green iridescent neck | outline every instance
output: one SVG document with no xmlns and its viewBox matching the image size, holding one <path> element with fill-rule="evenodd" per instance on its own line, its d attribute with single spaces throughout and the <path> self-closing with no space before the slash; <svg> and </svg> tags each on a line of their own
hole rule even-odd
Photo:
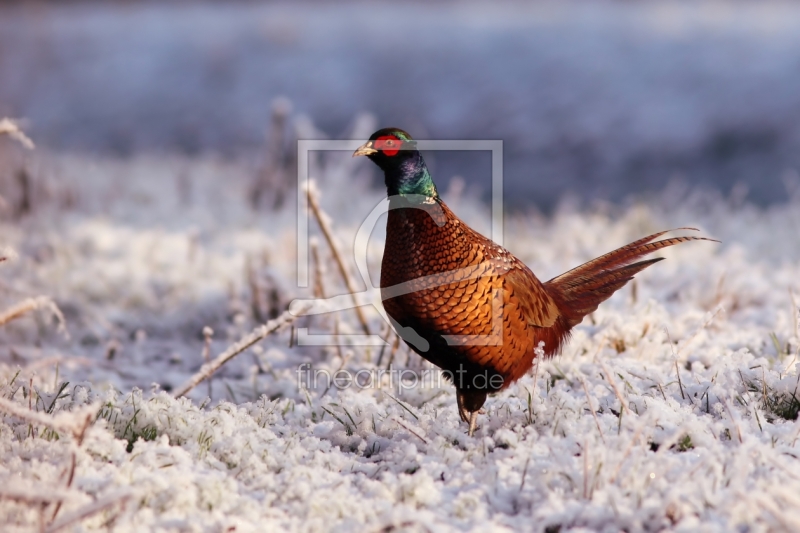
<svg viewBox="0 0 800 533">
<path fill-rule="evenodd" d="M 438 192 L 424 160 L 419 152 L 415 152 L 413 156 L 406 159 L 398 166 L 385 171 L 385 178 L 387 190 L 389 196 L 398 195 L 419 195 L 429 197 L 438 198 Z"/>
</svg>

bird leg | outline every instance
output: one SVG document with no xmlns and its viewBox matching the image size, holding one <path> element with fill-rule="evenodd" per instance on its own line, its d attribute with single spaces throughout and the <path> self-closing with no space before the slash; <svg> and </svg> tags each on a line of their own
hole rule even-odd
<svg viewBox="0 0 800 533">
<path fill-rule="evenodd" d="M 465 401 L 464 394 L 461 390 L 457 390 L 457 405 L 459 414 L 462 421 L 469 423 L 470 421 L 471 411 L 467 410 L 464 404 Z"/>
<path fill-rule="evenodd" d="M 477 423 L 478 411 L 473 411 L 471 412 L 470 413 L 468 437 L 472 437 L 477 427 Z"/>
<path fill-rule="evenodd" d="M 482 406 L 485 401 L 487 395 L 486 391 L 473 389 L 467 390 L 457 389 L 457 402 L 459 414 L 463 422 L 469 423 L 469 436 L 472 437 L 477 427 L 477 418 Z"/>
</svg>

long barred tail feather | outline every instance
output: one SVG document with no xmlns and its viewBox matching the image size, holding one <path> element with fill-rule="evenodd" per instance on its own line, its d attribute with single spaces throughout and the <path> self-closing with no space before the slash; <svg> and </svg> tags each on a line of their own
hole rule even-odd
<svg viewBox="0 0 800 533">
<path fill-rule="evenodd" d="M 702 240 L 706 241 L 719 242 L 711 238 L 686 236 L 654 240 L 671 231 L 682 230 L 697 230 L 693 228 L 676 228 L 678 229 L 659 232 L 635 241 L 583 264 L 546 282 L 545 286 L 558 305 L 560 310 L 570 327 L 580 323 L 585 316 L 597 309 L 598 305 L 631 280 L 634 275 L 664 258 L 657 258 L 635 262 L 636 260 L 661 249 L 685 242 Z"/>
</svg>

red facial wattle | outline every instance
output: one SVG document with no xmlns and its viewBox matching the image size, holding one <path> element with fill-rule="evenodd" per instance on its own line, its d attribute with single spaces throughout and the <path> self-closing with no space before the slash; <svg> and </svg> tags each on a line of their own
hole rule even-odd
<svg viewBox="0 0 800 533">
<path fill-rule="evenodd" d="M 374 148 L 383 152 L 387 156 L 395 156 L 399 151 L 402 145 L 402 141 L 393 135 L 386 135 L 377 138 L 373 143 Z"/>
</svg>

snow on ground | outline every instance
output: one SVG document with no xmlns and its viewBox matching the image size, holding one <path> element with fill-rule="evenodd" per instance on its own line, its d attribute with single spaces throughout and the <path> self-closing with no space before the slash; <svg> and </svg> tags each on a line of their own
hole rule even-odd
<svg viewBox="0 0 800 533">
<path fill-rule="evenodd" d="M 800 196 L 766 210 L 715 195 L 674 189 L 624 207 L 600 205 L 580 210 L 565 203 L 549 218 L 533 212 L 506 216 L 506 245 L 545 279 L 653 230 L 692 225 L 724 243 L 689 243 L 663 253 L 669 259 L 647 270 L 578 327 L 564 353 L 488 401 L 473 439 L 457 416 L 453 391 L 449 385 L 411 387 L 414 375 L 431 375 L 430 367 L 401 347 L 393 356 L 394 372 L 373 388 L 316 386 L 299 368 L 327 371 L 376 371 L 380 347 L 290 346 L 290 328 L 275 334 L 240 355 L 182 399 L 171 395 L 203 362 L 205 326 L 214 329 L 208 352 L 213 356 L 311 290 L 296 288 L 296 213 L 293 195 L 279 211 L 253 211 L 247 202 L 257 168 L 213 159 L 140 156 L 119 162 L 36 152 L 26 158 L 32 185 L 30 212 L 16 216 L 15 180 L 1 182 L 5 209 L 0 244 L 9 260 L 0 264 L 0 309 L 32 297 L 51 297 L 65 317 L 66 333 L 46 304 L 0 327 L 0 513 L 4 531 L 65 530 L 162 531 L 503 531 L 517 529 L 540 531 L 775 531 L 800 529 L 800 426 L 796 420 L 800 334 L 795 302 L 800 304 Z M 366 163 L 342 154 L 327 155 L 311 168 L 342 249 L 351 250 L 355 229 L 383 196 L 365 174 Z M 361 333 L 354 312 L 299 319 L 312 334 Z M 443 190 L 444 199 L 469 222 L 486 231 L 489 212 L 472 195 Z M 319 239 L 327 295 L 345 292 L 325 242 Z M 69 414 L 50 424 L 50 415 L 79 411 L 89 405 L 98 410 L 97 420 L 85 430 Z M 374 271 L 382 251 L 381 227 L 373 233 L 369 261 Z M 386 332 L 377 311 L 364 307 L 372 332 Z M 354 273 L 352 251 L 344 256 Z M 29 421 L 31 410 L 46 419 Z"/>
</svg>

